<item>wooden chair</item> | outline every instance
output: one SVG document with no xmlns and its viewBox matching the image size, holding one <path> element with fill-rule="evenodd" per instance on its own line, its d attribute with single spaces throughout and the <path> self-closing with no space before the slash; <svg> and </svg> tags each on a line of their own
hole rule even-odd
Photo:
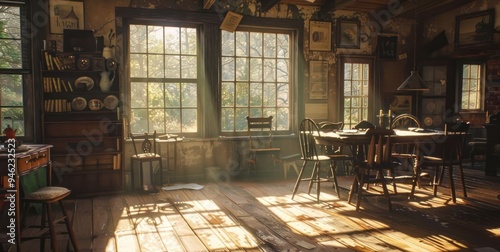
<svg viewBox="0 0 500 252">
<path fill-rule="evenodd" d="M 368 129 L 367 134 L 372 136 L 368 146 L 368 150 L 365 162 L 360 162 L 354 167 L 355 171 L 355 174 L 353 182 L 351 186 L 348 198 L 348 203 L 350 204 L 354 193 L 357 193 L 356 211 L 358 211 L 361 203 L 364 184 L 380 183 L 383 189 L 383 193 L 387 200 L 389 210 L 392 210 L 392 206 L 390 197 L 386 182 L 386 177 L 387 171 L 391 171 L 393 168 L 393 163 L 391 159 L 391 149 L 392 145 L 391 140 L 391 136 L 395 133 L 391 130 L 383 129 Z"/>
<path fill-rule="evenodd" d="M 415 144 L 394 144 L 393 147 L 392 157 L 395 161 L 399 163 L 402 168 L 402 170 L 407 171 L 412 170 L 409 168 L 413 167 L 414 162 L 417 157 L 415 153 Z M 409 114 L 400 114 L 393 119 L 391 125 L 391 129 L 407 130 L 412 127 L 419 128 L 421 127 L 421 123 L 416 116 Z M 419 185 L 420 188 L 420 182 Z"/>
<path fill-rule="evenodd" d="M 306 118 L 301 122 L 299 130 L 299 141 L 303 163 L 298 176 L 293 190 L 292 199 L 293 199 L 297 191 L 301 181 L 309 181 L 308 194 L 310 194 L 313 184 L 316 184 L 317 201 L 319 202 L 321 182 L 331 182 L 333 181 L 335 189 L 339 198 L 340 198 L 340 194 L 333 161 L 330 156 L 318 154 L 315 136 L 320 136 L 320 131 L 318 126 L 312 119 Z M 321 177 L 321 162 L 325 161 L 330 162 L 329 167 L 329 175 L 332 177 Z M 301 178 L 308 162 L 314 162 L 313 171 L 312 169 L 311 177 L 307 178 Z"/>
<path fill-rule="evenodd" d="M 276 168 L 276 163 L 281 162 L 279 156 L 280 152 L 280 148 L 273 147 L 272 143 L 273 131 L 273 116 L 265 117 L 251 117 L 247 116 L 247 129 L 249 137 L 249 149 L 250 155 L 248 159 L 249 164 L 248 171 L 250 173 L 252 169 L 256 174 L 257 170 L 257 164 L 260 156 L 270 156 L 273 162 L 274 168 Z"/>
<path fill-rule="evenodd" d="M 144 192 L 155 192 L 159 191 L 154 187 L 154 168 L 153 164 L 158 162 L 159 170 L 158 168 L 160 174 L 159 177 L 160 182 L 159 187 L 163 186 L 163 172 L 162 159 L 161 155 L 157 153 L 157 135 L 156 130 L 151 134 L 145 133 L 137 135 L 132 134 L 131 130 L 130 125 L 128 125 L 129 137 L 131 138 L 134 151 L 134 155 L 131 156 L 131 186 L 132 190 L 135 190 L 134 169 L 134 163 L 137 162 L 139 163 L 139 176 L 141 188 Z M 148 163 L 149 165 L 150 177 L 153 188 L 148 188 L 144 185 L 143 168 L 144 170 L 143 163 Z"/>
<path fill-rule="evenodd" d="M 437 193 L 437 187 L 441 185 L 445 174 L 445 169 L 448 169 L 449 187 L 453 202 L 456 203 L 456 197 L 453 173 L 453 167 L 458 166 L 459 168 L 462 187 L 464 197 L 467 197 L 466 188 L 463 172 L 462 160 L 463 152 L 469 128 L 469 122 L 456 122 L 454 123 L 445 123 L 445 134 L 447 137 L 444 141 L 437 143 L 436 141 L 436 152 L 430 155 L 424 155 L 417 169 L 416 176 L 416 180 L 418 180 L 422 170 L 431 167 L 435 168 L 434 178 L 432 183 L 434 197 Z M 410 197 L 413 197 L 414 191 L 416 185 L 414 181 L 410 195 Z"/>
<path fill-rule="evenodd" d="M 330 145 L 328 146 L 322 146 L 324 152 L 323 154 L 330 156 L 334 163 L 334 166 L 337 167 L 337 162 L 342 162 L 345 174 L 348 175 L 350 174 L 349 167 L 352 160 L 352 155 L 344 154 L 344 146 L 334 146 Z M 342 122 L 334 122 L 324 121 L 319 123 L 318 124 L 321 132 L 333 132 L 338 131 L 343 129 L 344 123 Z"/>
<path fill-rule="evenodd" d="M 60 224 L 63 220 L 66 227 L 67 234 L 68 234 L 74 251 L 78 251 L 78 247 L 76 237 L 72 228 L 72 221 L 69 217 L 64 205 L 63 200 L 72 194 L 70 190 L 64 187 L 51 186 L 46 180 L 50 181 L 49 177 L 51 172 L 51 166 L 49 165 L 46 172 L 42 169 L 29 173 L 21 178 L 30 180 L 29 183 L 24 183 L 23 188 L 24 198 L 22 199 L 23 209 L 24 207 L 21 223 L 22 229 L 25 230 L 33 228 L 39 228 L 41 232 L 34 236 L 24 236 L 20 239 L 25 240 L 40 239 L 40 251 L 45 251 L 45 238 L 50 235 L 51 247 L 52 251 L 57 252 L 58 248 L 57 235 L 66 233 L 56 231 L 56 224 Z M 26 217 L 32 204 L 41 204 L 41 220 L 40 225 L 26 225 Z M 56 203 L 59 205 L 62 212 L 62 217 L 55 219 L 52 209 L 52 205 Z M 48 222 L 48 231 L 45 227 Z"/>
</svg>

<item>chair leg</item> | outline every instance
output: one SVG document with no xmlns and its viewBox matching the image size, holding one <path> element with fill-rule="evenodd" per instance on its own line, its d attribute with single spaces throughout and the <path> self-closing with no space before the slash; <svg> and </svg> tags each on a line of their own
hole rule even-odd
<svg viewBox="0 0 500 252">
<path fill-rule="evenodd" d="M 131 166 L 130 164 L 131 178 L 130 182 L 131 184 L 131 190 L 133 191 L 135 190 L 134 179 L 134 164 L 133 166 L 134 160 L 132 159 L 130 160 Z"/>
<path fill-rule="evenodd" d="M 330 168 L 332 175 L 333 182 L 333 186 L 335 190 L 337 193 L 339 200 L 340 198 L 340 192 L 336 175 L 336 170 L 335 161 L 331 161 Z"/>
<path fill-rule="evenodd" d="M 449 181 L 450 191 L 452 198 L 453 202 L 456 203 L 456 197 L 454 181 L 453 176 L 453 165 L 450 164 L 448 168 L 449 177 Z"/>
<path fill-rule="evenodd" d="M 307 161 L 304 161 L 297 178 L 293 191 L 292 196 L 292 201 L 297 191 L 302 178 L 303 173 L 307 163 Z"/>
<path fill-rule="evenodd" d="M 74 251 L 78 251 L 77 240 L 72 228 L 72 222 L 69 218 L 66 210 L 64 206 L 62 201 L 59 201 L 60 206 L 63 214 L 64 216 L 66 227 L 70 237 L 70 240 L 73 246 Z"/>
<path fill-rule="evenodd" d="M 420 179 L 420 176 L 421 170 L 420 166 L 418 166 L 414 168 L 414 173 L 412 182 L 412 186 L 409 198 L 410 200 L 414 198 L 415 188 L 419 183 Z"/>
<path fill-rule="evenodd" d="M 308 191 L 308 193 L 309 195 L 312 188 L 313 183 L 314 184 L 315 177 L 316 177 L 318 162 L 315 162 L 312 170 L 311 176 L 309 182 Z"/>
<path fill-rule="evenodd" d="M 391 210 L 392 210 L 392 203 L 390 197 L 389 192 L 387 188 L 387 184 L 386 183 L 383 175 L 383 171 L 379 169 L 378 174 L 379 172 L 381 179 L 382 177 L 381 182 L 384 194 L 388 202 L 388 209 Z"/>
<path fill-rule="evenodd" d="M 442 176 L 438 175 L 441 174 L 441 169 L 445 169 L 440 166 L 435 166 L 435 172 L 433 180 L 433 195 L 436 196 L 437 196 L 437 188 L 440 183 L 439 181 L 441 180 Z"/>
<path fill-rule="evenodd" d="M 358 184 L 357 194 L 356 211 L 359 211 L 360 204 L 362 199 L 362 194 L 364 182 L 364 175 L 365 173 L 363 169 L 362 169 L 360 173 L 360 178 L 358 180 L 359 186 Z"/>
<path fill-rule="evenodd" d="M 464 197 L 467 197 L 466 188 L 464 177 L 462 162 L 459 162 L 459 166 L 461 179 L 463 192 Z"/>
</svg>

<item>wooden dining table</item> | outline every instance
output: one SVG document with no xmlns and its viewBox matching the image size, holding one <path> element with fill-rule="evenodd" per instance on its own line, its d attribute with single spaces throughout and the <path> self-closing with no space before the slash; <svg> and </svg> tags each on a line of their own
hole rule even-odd
<svg viewBox="0 0 500 252">
<path fill-rule="evenodd" d="M 392 144 L 415 144 L 414 153 L 416 157 L 413 163 L 414 169 L 413 168 L 412 188 L 409 198 L 412 198 L 415 190 L 415 186 L 420 172 L 420 162 L 423 157 L 432 155 L 443 143 L 447 143 L 452 141 L 456 141 L 460 138 L 456 135 L 451 135 L 447 134 L 443 131 L 418 128 L 412 128 L 408 129 L 394 129 L 394 134 L 390 136 Z M 368 145 L 371 139 L 370 134 L 367 134 L 368 130 L 340 130 L 342 131 L 330 132 L 320 132 L 320 135 L 315 136 L 316 144 L 330 146 L 348 146 L 350 149 L 353 156 L 353 163 L 363 158 L 363 154 L 359 153 L 357 148 L 355 147 Z"/>
</svg>

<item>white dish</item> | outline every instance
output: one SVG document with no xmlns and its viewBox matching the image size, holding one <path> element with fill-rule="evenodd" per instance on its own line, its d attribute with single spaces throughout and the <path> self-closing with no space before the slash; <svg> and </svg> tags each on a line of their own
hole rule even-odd
<svg viewBox="0 0 500 252">
<path fill-rule="evenodd" d="M 94 84 L 94 80 L 90 77 L 86 76 L 84 76 L 77 78 L 75 81 L 75 87 L 79 87 L 80 85 L 80 83 L 84 83 L 86 85 L 87 89 L 87 90 L 91 90 L 93 88 Z"/>
<path fill-rule="evenodd" d="M 104 107 L 111 110 L 115 109 L 118 105 L 118 101 L 119 102 L 117 97 L 113 95 L 108 95 L 103 101 Z"/>
<path fill-rule="evenodd" d="M 77 97 L 73 99 L 71 103 L 72 110 L 80 111 L 84 109 L 87 105 L 87 102 L 85 98 L 81 97 Z"/>
<path fill-rule="evenodd" d="M 101 110 L 103 107 L 104 106 L 101 100 L 97 99 L 93 99 L 89 101 L 88 104 L 89 109 L 94 111 L 99 110 Z"/>
</svg>

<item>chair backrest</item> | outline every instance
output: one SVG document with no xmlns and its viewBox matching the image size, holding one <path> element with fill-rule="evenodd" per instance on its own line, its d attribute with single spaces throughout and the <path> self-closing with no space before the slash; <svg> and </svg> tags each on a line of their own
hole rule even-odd
<svg viewBox="0 0 500 252">
<path fill-rule="evenodd" d="M 317 124 L 322 132 L 332 132 L 343 129 L 344 123 L 342 122 L 334 122 L 324 121 Z"/>
<path fill-rule="evenodd" d="M 392 152 L 391 148 L 392 146 L 391 141 L 391 137 L 394 133 L 394 130 L 382 129 L 369 129 L 366 134 L 371 135 L 371 139 L 368 147 L 368 151 L 366 157 L 366 161 L 368 166 L 374 168 L 390 168 L 392 162 L 391 158 Z"/>
<path fill-rule="evenodd" d="M 448 144 L 445 149 L 448 156 L 445 158 L 451 159 L 456 158 L 461 161 L 463 150 L 466 144 L 467 136 L 470 126 L 469 122 L 458 121 L 460 122 L 445 122 L 445 135 L 450 137 L 454 137 L 454 140 L 450 140 L 446 141 Z"/>
<path fill-rule="evenodd" d="M 364 120 L 360 122 L 353 127 L 355 129 L 375 129 L 375 125 L 367 121 Z"/>
<path fill-rule="evenodd" d="M 156 145 L 157 133 L 155 129 L 153 133 L 153 134 L 148 133 L 138 134 L 133 134 L 131 130 L 130 122 L 126 119 L 127 121 L 128 135 L 131 139 L 134 150 L 135 155 L 138 155 L 144 153 L 152 153 L 157 154 L 156 149 Z"/>
<path fill-rule="evenodd" d="M 272 143 L 273 121 L 273 116 L 265 117 L 251 117 L 247 116 L 247 127 L 249 138 L 250 144 L 250 148 L 272 148 Z M 259 134 L 263 134 L 268 135 L 263 138 L 258 139 L 263 141 L 257 141 L 255 138 Z"/>
<path fill-rule="evenodd" d="M 407 129 L 410 127 L 416 127 L 420 128 L 421 127 L 421 123 L 417 117 L 413 115 L 409 114 L 401 114 L 397 116 L 392 120 L 391 127 L 393 129 L 403 129 L 403 128 Z"/>
<path fill-rule="evenodd" d="M 299 129 L 299 142 L 301 150 L 302 158 L 305 160 L 318 160 L 318 154 L 316 146 L 315 136 L 320 136 L 319 126 L 310 118 L 305 118 L 301 123 Z"/>
</svg>

